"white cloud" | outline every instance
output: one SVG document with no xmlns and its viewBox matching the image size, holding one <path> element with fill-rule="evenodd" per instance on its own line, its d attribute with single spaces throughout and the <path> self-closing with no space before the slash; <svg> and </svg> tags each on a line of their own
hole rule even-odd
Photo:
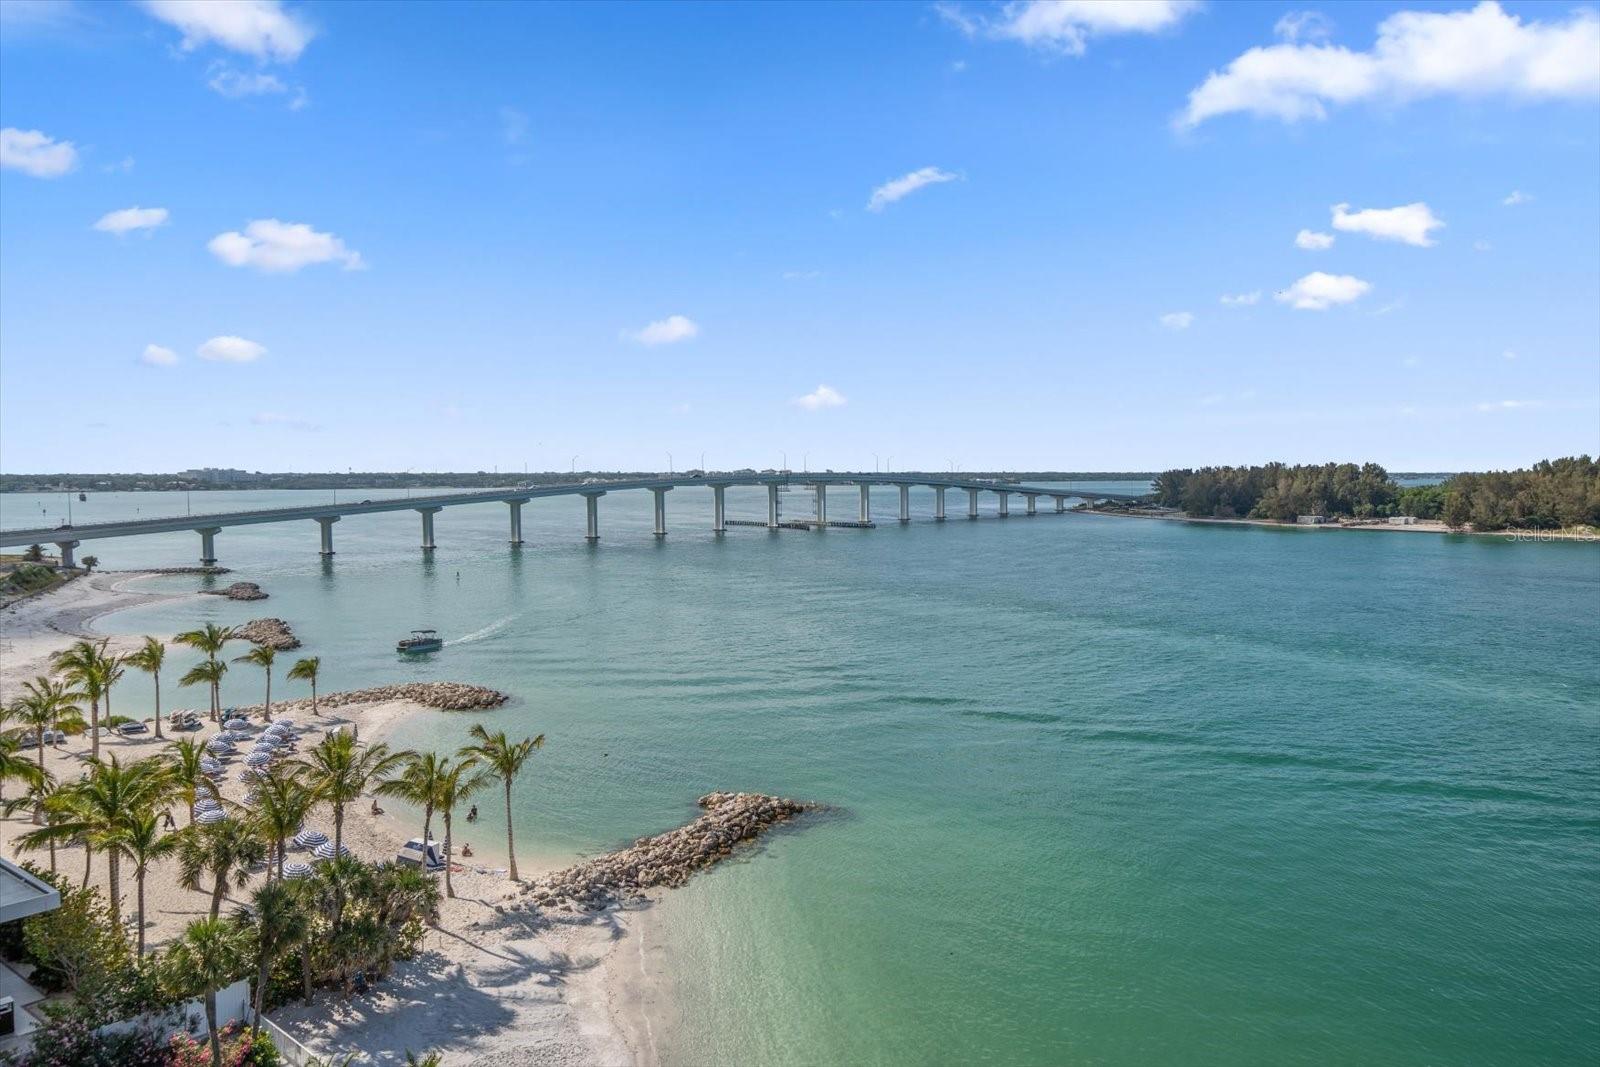
<svg viewBox="0 0 1600 1067">
<path fill-rule="evenodd" d="M 197 353 L 202 359 L 215 362 L 244 363 L 253 362 L 266 354 L 267 350 L 262 344 L 236 336 L 224 335 L 211 338 L 198 347 Z"/>
<path fill-rule="evenodd" d="M 320 426 L 304 418 L 273 412 L 262 412 L 251 417 L 251 424 L 258 426 L 280 426 L 291 429 L 306 431 L 319 430 Z"/>
<path fill-rule="evenodd" d="M 934 6 L 940 16 L 970 38 L 981 35 L 997 39 L 1016 40 L 1028 46 L 1071 55 L 1082 55 L 1090 37 L 1132 33 L 1158 33 L 1174 26 L 1200 6 L 1197 0 L 1012 0 L 1002 6 L 996 18 L 971 14 L 953 3 L 939 3 Z"/>
<path fill-rule="evenodd" d="M 1519 357 L 1517 352 L 1511 349 L 1505 349 L 1502 354 L 1504 359 L 1511 361 L 1516 361 Z"/>
<path fill-rule="evenodd" d="M 1534 197 L 1519 190 L 1514 190 L 1501 201 L 1504 206 L 1518 206 L 1532 201 Z"/>
<path fill-rule="evenodd" d="M 814 280 L 822 276 L 821 270 L 790 270 L 783 272 L 782 276 L 784 280 L 793 281 L 799 281 Z"/>
<path fill-rule="evenodd" d="M 289 91 L 289 85 L 273 74 L 261 72 L 241 72 L 226 64 L 218 64 L 212 67 L 212 74 L 207 83 L 209 88 L 223 96 L 235 99 L 248 96 L 282 94 Z"/>
<path fill-rule="evenodd" d="M 517 109 L 507 106 L 503 106 L 498 110 L 502 140 L 509 146 L 522 143 L 526 138 L 530 124 L 528 116 Z"/>
<path fill-rule="evenodd" d="M 1333 27 L 1331 21 L 1319 11 L 1292 11 L 1280 17 L 1274 27 L 1274 32 L 1280 39 L 1292 43 L 1303 41 L 1323 41 L 1331 36 Z"/>
<path fill-rule="evenodd" d="M 1159 321 L 1162 326 L 1172 330 L 1184 330 L 1190 327 L 1195 319 L 1194 313 L 1186 311 L 1166 313 L 1160 316 Z"/>
<path fill-rule="evenodd" d="M 1484 402 L 1476 405 L 1476 410 L 1480 412 L 1491 412 L 1520 409 L 1537 406 L 1531 402 L 1516 400 L 1503 400 L 1496 402 Z"/>
<path fill-rule="evenodd" d="M 252 56 L 258 60 L 290 63 L 296 60 L 316 33 L 310 24 L 275 0 L 144 0 L 142 6 L 152 16 L 180 30 L 184 34 L 180 46 L 186 51 L 192 51 L 207 43 L 215 43 L 227 49 Z"/>
<path fill-rule="evenodd" d="M 1473 247 L 1476 252 L 1488 252 L 1492 250 L 1492 245 L 1488 240 L 1479 239 L 1474 242 Z"/>
<path fill-rule="evenodd" d="M 795 398 L 794 403 L 806 410 L 813 411 L 844 406 L 847 402 L 847 398 L 837 390 L 825 384 L 821 384 L 812 392 Z"/>
<path fill-rule="evenodd" d="M 1519 100 L 1570 99 L 1600 96 L 1600 64 L 1594 61 L 1600 46 L 1600 18 L 1593 10 L 1577 9 L 1561 20 L 1527 22 L 1505 12 L 1494 0 L 1485 0 L 1473 9 L 1449 12 L 1400 11 L 1382 20 L 1371 52 L 1321 44 L 1287 43 L 1249 49 L 1192 91 L 1178 125 L 1190 128 L 1219 115 L 1242 112 L 1291 122 L 1325 118 L 1329 106 L 1365 101 L 1396 103 L 1437 95 L 1498 96 Z"/>
<path fill-rule="evenodd" d="M 161 208 L 143 208 L 137 206 L 110 212 L 100 218 L 93 226 L 95 230 L 121 235 L 136 230 L 156 228 L 166 223 L 169 216 L 167 209 Z"/>
<path fill-rule="evenodd" d="M 1350 275 L 1333 275 L 1318 271 L 1302 277 L 1285 290 L 1275 294 L 1275 299 L 1297 309 L 1310 310 L 1326 310 L 1336 304 L 1343 304 L 1355 301 L 1371 289 L 1370 283 Z"/>
<path fill-rule="evenodd" d="M 55 178 L 71 172 L 77 165 L 77 151 L 72 141 L 57 141 L 40 131 L 7 127 L 0 130 L 0 168 L 16 169 L 38 178 Z"/>
<path fill-rule="evenodd" d="M 1300 249 L 1315 251 L 1325 250 L 1332 247 L 1335 242 L 1334 235 L 1313 231 L 1306 229 L 1301 229 L 1296 235 L 1294 243 Z"/>
<path fill-rule="evenodd" d="M 1224 294 L 1219 301 L 1226 306 L 1251 306 L 1257 304 L 1263 295 L 1260 290 L 1235 294 Z"/>
<path fill-rule="evenodd" d="M 135 166 L 135 159 L 131 156 L 126 156 L 121 160 L 116 162 L 103 164 L 100 169 L 105 173 L 127 173 L 132 171 Z"/>
<path fill-rule="evenodd" d="M 312 264 L 339 262 L 345 270 L 363 270 L 366 265 L 359 253 L 346 247 L 342 240 L 331 234 L 314 231 L 309 225 L 301 223 L 285 223 L 275 218 L 250 221 L 243 233 L 230 231 L 217 235 L 206 246 L 222 262 L 235 267 L 251 266 L 264 272 L 293 272 Z"/>
<path fill-rule="evenodd" d="M 866 210 L 881 212 L 885 207 L 926 186 L 960 180 L 960 176 L 930 165 L 888 181 L 873 190 Z"/>
<path fill-rule="evenodd" d="M 176 353 L 170 349 L 154 344 L 147 344 L 140 357 L 140 361 L 145 364 L 155 366 L 170 366 L 175 364 L 179 361 Z"/>
<path fill-rule="evenodd" d="M 1331 225 L 1336 229 L 1347 232 L 1363 233 L 1376 239 L 1398 241 L 1420 247 L 1429 247 L 1435 243 L 1428 234 L 1434 229 L 1444 227 L 1444 223 L 1434 216 L 1426 203 L 1418 202 L 1388 209 L 1366 209 L 1350 213 L 1348 204 L 1333 205 Z"/>
<path fill-rule="evenodd" d="M 623 337 L 648 346 L 676 343 L 694 338 L 700 333 L 700 327 L 694 321 L 682 315 L 674 314 L 662 320 L 654 321 L 637 331 L 623 331 Z"/>
</svg>

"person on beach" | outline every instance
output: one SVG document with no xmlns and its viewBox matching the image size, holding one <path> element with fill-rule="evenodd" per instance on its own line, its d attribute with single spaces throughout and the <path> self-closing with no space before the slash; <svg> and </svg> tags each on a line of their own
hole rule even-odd
<svg viewBox="0 0 1600 1067">
<path fill-rule="evenodd" d="M 374 797 L 371 804 L 371 813 L 373 817 L 381 816 L 384 812 L 380 807 L 375 797 Z"/>
<path fill-rule="evenodd" d="M 473 805 L 470 809 L 466 817 L 466 821 L 471 822 L 476 822 L 478 818 L 478 809 L 476 805 Z"/>
<path fill-rule="evenodd" d="M 470 858 L 473 854 L 469 843 L 464 843 L 461 854 L 462 858 Z"/>
</svg>

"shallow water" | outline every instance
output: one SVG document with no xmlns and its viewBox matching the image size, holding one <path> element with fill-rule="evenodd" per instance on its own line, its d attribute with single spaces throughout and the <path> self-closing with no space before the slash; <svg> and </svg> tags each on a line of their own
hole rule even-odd
<svg viewBox="0 0 1600 1067">
<path fill-rule="evenodd" d="M 893 493 L 882 494 L 876 531 L 709 533 L 710 493 L 685 489 L 668 496 L 671 537 L 652 539 L 647 493 L 605 497 L 600 546 L 585 546 L 577 501 L 537 501 L 525 510 L 526 547 L 507 549 L 503 506 L 448 509 L 437 517 L 439 549 L 424 562 L 412 514 L 347 518 L 336 527 L 336 561 L 319 562 L 314 523 L 227 529 L 217 539 L 222 562 L 273 595 L 260 605 L 206 599 L 122 612 L 100 623 L 117 632 L 170 632 L 203 620 L 283 615 L 325 664 L 324 690 L 430 676 L 494 684 L 519 698 L 487 720 L 548 738 L 518 791 L 518 844 L 530 854 L 573 857 L 686 821 L 697 795 L 715 788 L 760 789 L 828 803 L 836 810 L 671 894 L 653 911 L 648 965 L 669 971 L 676 1009 L 655 1034 L 671 1063 L 1574 1063 L 1600 1058 L 1600 547 L 1413 534 L 1269 530 L 1074 516 L 931 523 L 932 492 L 917 493 L 912 525 L 893 523 Z M 91 545 L 107 567 L 193 562 L 198 538 L 172 535 Z M 450 643 L 429 660 L 398 661 L 392 640 L 411 626 L 436 626 Z M 407 725 L 397 742 L 455 745 L 467 717 L 437 715 Z M 730 489 L 729 517 L 764 517 L 763 494 Z M 259 700 L 259 671 L 230 673 L 228 701 Z M 82 508 L 158 507 L 154 496 L 93 495 Z M 0 498 L 0 524 L 31 523 L 40 504 Z M 504 829 L 493 796 L 482 802 L 484 843 Z M 236 493 L 238 506 L 328 495 Z M 118 690 L 123 711 L 145 698 L 137 677 Z"/>
</svg>

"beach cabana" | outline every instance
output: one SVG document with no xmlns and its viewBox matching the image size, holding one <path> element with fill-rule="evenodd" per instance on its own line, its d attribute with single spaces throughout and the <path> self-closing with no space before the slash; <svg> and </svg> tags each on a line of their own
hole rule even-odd
<svg viewBox="0 0 1600 1067">
<path fill-rule="evenodd" d="M 312 829 L 304 829 L 295 835 L 292 842 L 297 846 L 303 848 L 315 848 L 329 841 L 328 835 L 318 830 Z"/>
<path fill-rule="evenodd" d="M 313 855 L 320 860 L 328 860 L 334 858 L 335 853 L 333 842 L 327 841 L 313 849 Z M 351 850 L 348 846 L 340 845 L 338 855 L 343 856 L 351 856 Z"/>
<path fill-rule="evenodd" d="M 406 865 L 417 866 L 430 873 L 443 870 L 445 866 L 441 844 L 431 839 L 424 843 L 421 839 L 410 839 L 397 854 L 395 862 Z"/>
</svg>

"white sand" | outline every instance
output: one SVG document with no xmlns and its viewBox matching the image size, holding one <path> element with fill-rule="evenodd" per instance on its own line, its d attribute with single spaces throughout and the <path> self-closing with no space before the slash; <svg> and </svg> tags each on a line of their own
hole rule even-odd
<svg viewBox="0 0 1600 1067">
<path fill-rule="evenodd" d="M 406 1052 L 441 1051 L 446 1064 L 630 1064 L 656 1061 L 647 1022 L 635 1016 L 645 999 L 637 991 L 638 960 L 626 969 L 619 947 L 643 932 L 637 913 L 615 910 L 599 915 L 500 913 L 500 902 L 513 888 L 506 876 L 466 870 L 451 875 L 458 897 L 443 902 L 439 927 L 428 931 L 420 957 L 397 965 L 392 977 L 367 995 L 347 999 L 323 990 L 309 1007 L 297 1004 L 273 1013 L 274 1020 L 319 1055 L 363 1053 L 374 1063 L 403 1063 Z M 0 699 L 12 699 L 15 685 L 47 670 L 49 655 L 82 636 L 96 637 L 89 627 L 97 616 L 129 606 L 191 595 L 137 593 L 123 588 L 138 575 L 99 575 L 81 579 L 0 612 Z M 209 910 L 209 893 L 179 887 L 174 861 L 153 867 L 147 880 L 146 943 L 157 948 Z M 330 726 L 353 721 L 364 741 L 377 741 L 410 715 L 443 714 L 405 701 L 343 707 L 315 718 L 302 711 L 289 713 L 312 741 Z M 344 843 L 368 861 L 392 858 L 401 842 L 420 833 L 420 826 L 385 815 L 374 817 L 365 803 L 347 807 Z M 78 777 L 91 743 L 82 735 L 46 753 L 46 767 L 61 780 Z M 151 686 L 137 675 L 124 680 L 113 693 L 114 709 L 118 715 L 151 716 Z M 166 742 L 101 732 L 102 755 L 133 759 L 159 753 Z M 15 858 L 9 842 L 31 826 L 27 814 L 0 821 L 0 847 Z M 81 848 L 60 848 L 57 868 L 80 880 L 84 865 Z M 132 930 L 135 885 L 124 863 L 122 882 L 123 909 Z M 225 799 L 240 800 L 247 786 L 237 780 L 238 761 L 233 761 L 223 791 Z M 484 839 L 470 864 L 500 863 L 501 849 Z M 107 890 L 105 857 L 95 857 L 91 880 Z M 321 809 L 307 824 L 332 833 L 331 813 Z M 120 637 L 112 647 L 130 652 L 139 641 Z M 523 861 L 525 878 L 542 873 L 539 864 Z M 210 738 L 219 728 L 208 722 L 203 731 L 186 735 Z M 46 866 L 46 852 L 18 856 Z M 187 813 L 175 807 L 173 814 L 181 826 Z M 243 902 L 230 896 L 224 908 Z M 443 837 L 436 817 L 434 835 Z"/>
</svg>

